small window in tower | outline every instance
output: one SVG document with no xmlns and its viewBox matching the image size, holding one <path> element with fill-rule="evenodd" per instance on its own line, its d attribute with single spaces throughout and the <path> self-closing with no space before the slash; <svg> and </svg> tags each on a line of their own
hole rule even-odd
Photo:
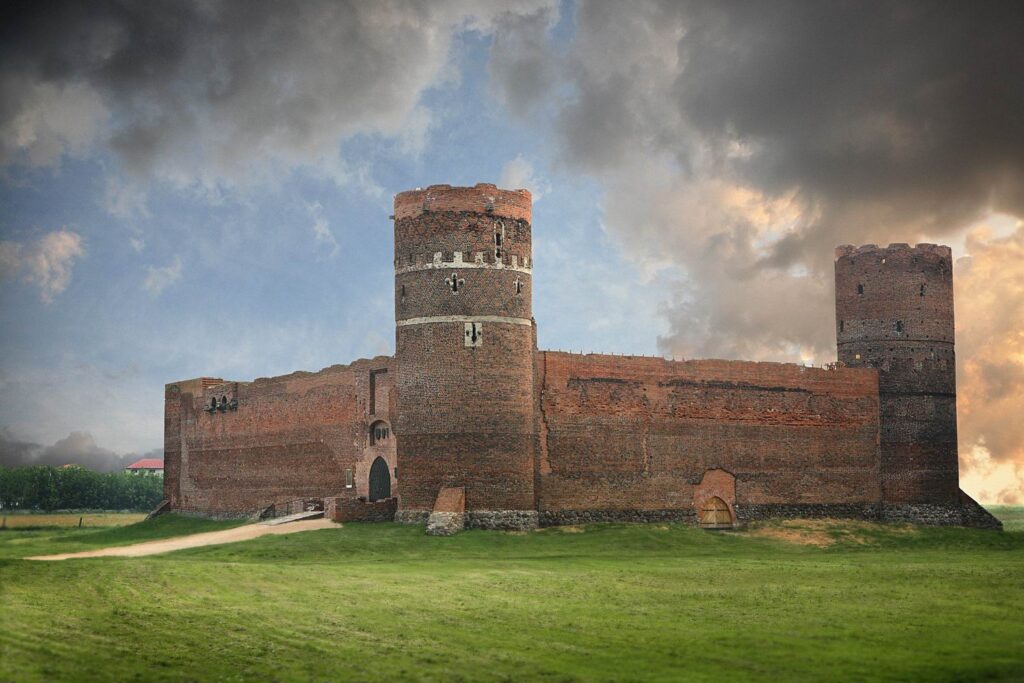
<svg viewBox="0 0 1024 683">
<path fill-rule="evenodd" d="M 504 238 L 504 234 L 505 230 L 502 221 L 497 221 L 494 225 L 494 227 L 495 260 L 499 263 L 502 259 L 502 253 Z"/>
<path fill-rule="evenodd" d="M 844 325 L 845 321 L 844 320 L 840 320 L 839 331 L 842 332 L 844 331 L 845 323 Z"/>
<path fill-rule="evenodd" d="M 404 302 L 406 297 L 406 286 L 403 284 L 400 289 L 400 296 L 402 301 Z"/>
<path fill-rule="evenodd" d="M 354 485 L 353 469 L 345 469 L 345 488 L 352 488 Z"/>
<path fill-rule="evenodd" d="M 857 287 L 857 291 L 858 295 L 863 295 L 864 293 L 864 285 L 862 284 L 858 284 Z"/>
<path fill-rule="evenodd" d="M 920 287 L 919 296 L 924 297 L 925 295 L 925 285 L 921 283 Z"/>
<path fill-rule="evenodd" d="M 897 333 L 902 333 L 903 331 L 903 322 L 901 321 L 897 321 L 895 327 Z"/>
</svg>

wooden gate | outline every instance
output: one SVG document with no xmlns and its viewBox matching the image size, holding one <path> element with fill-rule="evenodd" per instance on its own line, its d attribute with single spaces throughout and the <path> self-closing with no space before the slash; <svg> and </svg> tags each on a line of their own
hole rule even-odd
<svg viewBox="0 0 1024 683">
<path fill-rule="evenodd" d="M 700 512 L 700 523 L 703 528 L 730 528 L 733 526 L 731 514 L 727 504 L 721 498 L 714 496 L 705 501 Z"/>
<path fill-rule="evenodd" d="M 377 457 L 372 464 L 369 477 L 369 499 L 371 502 L 391 497 L 391 480 L 389 468 L 386 462 L 383 458 Z"/>
</svg>

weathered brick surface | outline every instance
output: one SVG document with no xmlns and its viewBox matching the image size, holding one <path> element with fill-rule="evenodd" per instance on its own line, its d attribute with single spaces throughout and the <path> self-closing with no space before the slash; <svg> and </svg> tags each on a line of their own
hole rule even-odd
<svg viewBox="0 0 1024 683">
<path fill-rule="evenodd" d="M 727 503 L 875 503 L 879 501 L 878 420 L 878 373 L 871 369 L 821 369 L 785 364 L 709 360 L 675 362 L 664 359 L 541 352 L 537 354 L 539 437 L 537 464 L 539 509 L 543 514 L 561 511 L 630 510 L 694 510 L 695 492 L 709 470 L 722 470 L 735 477 L 735 497 Z"/>
<path fill-rule="evenodd" d="M 345 469 L 352 469 L 356 493 L 367 496 L 370 465 L 377 456 L 384 458 L 393 474 L 396 462 L 394 437 L 370 446 L 370 425 L 379 419 L 390 423 L 392 403 L 390 378 L 394 376 L 393 358 L 381 357 L 344 366 L 334 366 L 316 373 L 300 372 L 281 377 L 226 383 L 215 380 L 191 380 L 166 386 L 165 429 L 165 494 L 174 508 L 219 515 L 248 515 L 274 502 L 336 494 L 346 490 Z M 237 400 L 237 409 L 206 411 L 212 398 L 220 405 L 222 398 Z M 370 415 L 370 371 L 375 371 L 374 414 Z M 397 491 L 397 481 L 392 480 L 392 491 Z"/>
<path fill-rule="evenodd" d="M 951 252 L 936 245 L 841 247 L 835 251 L 838 364 L 830 370 L 788 364 L 709 360 L 689 361 L 537 351 L 532 309 L 531 198 L 526 190 L 438 185 L 394 197 L 396 356 L 251 382 L 203 378 L 168 384 L 165 391 L 165 493 L 173 509 L 215 516 L 247 515 L 273 504 L 324 499 L 329 519 L 384 519 L 423 524 L 434 510 L 434 530 L 444 534 L 459 528 L 516 528 L 601 521 L 697 521 L 698 513 L 713 496 L 723 499 L 735 522 L 772 517 L 845 517 L 998 527 L 998 522 L 958 489 Z M 378 456 L 388 464 L 393 499 L 367 504 L 369 469 Z M 370 434 L 379 420 L 390 437 L 371 444 Z M 345 470 L 353 471 L 354 488 L 346 488 Z"/>
<path fill-rule="evenodd" d="M 874 367 L 880 369 L 881 415 L 881 472 L 884 501 L 892 503 L 955 503 L 958 498 L 958 479 L 952 262 L 948 246 L 894 244 L 887 247 L 837 247 L 835 262 L 838 359 L 852 367 Z"/>
<path fill-rule="evenodd" d="M 530 274 L 522 268 L 531 261 L 529 192 L 497 190 L 494 186 L 479 185 L 473 188 L 432 187 L 425 191 L 400 193 L 395 199 L 396 310 L 397 412 L 398 455 L 404 482 L 399 511 L 431 510 L 441 488 L 464 487 L 466 511 L 534 510 L 533 483 L 533 341 Z M 482 325 L 482 344 L 466 346 L 466 319 Z M 409 266 L 436 261 L 453 263 L 450 267 L 409 270 Z M 471 261 L 476 267 L 458 268 L 457 261 Z"/>
<path fill-rule="evenodd" d="M 327 497 L 324 501 L 325 505 L 325 518 L 338 522 L 389 522 L 394 520 L 397 504 L 397 498 L 391 498 L 370 502 L 363 497 L 357 497 L 353 494 L 348 495 Z"/>
</svg>

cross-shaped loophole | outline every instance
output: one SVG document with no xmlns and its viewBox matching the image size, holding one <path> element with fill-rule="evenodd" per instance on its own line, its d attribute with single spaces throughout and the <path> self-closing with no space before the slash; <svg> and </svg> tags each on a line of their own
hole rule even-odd
<svg viewBox="0 0 1024 683">
<path fill-rule="evenodd" d="M 464 279 L 459 278 L 457 272 L 453 272 L 451 277 L 445 279 L 446 284 L 450 287 L 453 294 L 458 294 L 460 290 L 464 285 L 465 283 Z"/>
<path fill-rule="evenodd" d="M 515 290 L 516 295 L 520 295 L 522 291 L 522 283 L 518 276 L 514 282 Z"/>
</svg>

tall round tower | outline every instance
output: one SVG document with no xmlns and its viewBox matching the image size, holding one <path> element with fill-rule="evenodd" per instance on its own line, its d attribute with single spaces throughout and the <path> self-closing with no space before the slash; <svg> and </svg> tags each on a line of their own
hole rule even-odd
<svg viewBox="0 0 1024 683">
<path fill-rule="evenodd" d="M 883 501 L 890 504 L 953 503 L 959 499 L 957 444 L 953 301 L 951 250 L 947 246 L 892 244 L 885 248 L 874 245 L 837 247 L 835 254 L 836 310 L 838 359 L 848 365 L 877 367 L 880 372 L 880 465 Z"/>
<path fill-rule="evenodd" d="M 397 194 L 394 201 L 397 420 L 395 429 L 401 485 L 398 519 L 409 521 L 425 518 L 443 487 L 464 488 L 467 526 L 517 528 L 537 525 L 533 486 L 533 382 L 534 338 L 531 301 L 531 196 L 527 190 L 500 190 L 495 185 L 479 184 L 474 187 L 435 186 Z"/>
</svg>

